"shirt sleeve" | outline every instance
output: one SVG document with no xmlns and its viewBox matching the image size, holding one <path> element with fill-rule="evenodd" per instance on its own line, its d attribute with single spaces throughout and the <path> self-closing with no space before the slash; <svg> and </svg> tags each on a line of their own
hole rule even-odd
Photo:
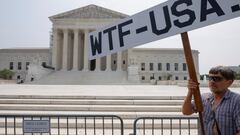
<svg viewBox="0 0 240 135">
<path fill-rule="evenodd" d="M 234 114 L 233 117 L 234 115 L 235 124 L 237 128 L 238 131 L 240 131 L 240 96 L 238 96 L 238 101 L 237 99 L 236 105 L 234 110 Z"/>
</svg>

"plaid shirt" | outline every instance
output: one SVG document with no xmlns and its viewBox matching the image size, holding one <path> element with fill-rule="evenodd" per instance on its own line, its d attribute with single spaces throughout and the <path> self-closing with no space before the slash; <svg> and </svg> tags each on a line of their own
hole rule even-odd
<svg viewBox="0 0 240 135">
<path fill-rule="evenodd" d="M 219 105 L 216 107 L 215 112 L 216 119 L 219 125 L 220 130 L 222 135 L 236 135 L 236 134 L 240 129 L 240 95 L 229 90 L 227 90 Z M 204 109 L 203 113 L 204 126 L 206 134 L 207 135 L 213 135 L 214 118 L 213 115 L 212 105 L 214 98 L 212 93 L 204 93 L 206 94 L 202 94 L 202 98 Z M 194 103 L 192 104 L 194 109 L 195 110 L 195 105 Z"/>
</svg>

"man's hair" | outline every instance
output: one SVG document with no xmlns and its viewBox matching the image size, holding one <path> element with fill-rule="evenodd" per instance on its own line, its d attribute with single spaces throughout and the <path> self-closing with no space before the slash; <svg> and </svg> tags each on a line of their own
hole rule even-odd
<svg viewBox="0 0 240 135">
<path fill-rule="evenodd" d="M 236 74 L 233 70 L 226 66 L 217 66 L 215 67 L 214 67 L 209 70 L 209 74 L 216 74 L 220 73 L 226 80 L 234 80 L 235 78 L 235 74 Z"/>
</svg>

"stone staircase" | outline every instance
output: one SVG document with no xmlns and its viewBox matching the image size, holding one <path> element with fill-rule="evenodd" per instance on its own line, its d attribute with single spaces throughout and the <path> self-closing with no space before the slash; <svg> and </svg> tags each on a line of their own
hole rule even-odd
<svg viewBox="0 0 240 135">
<path fill-rule="evenodd" d="M 133 125 L 134 120 L 139 117 L 184 117 L 181 113 L 181 106 L 183 102 L 184 96 L 65 96 L 43 95 L 0 95 L 0 114 L 22 114 L 53 115 L 109 115 L 116 115 L 122 118 L 124 123 L 125 134 L 129 134 L 132 133 Z M 182 124 L 182 128 L 187 127 L 187 124 L 183 125 Z M 66 126 L 66 123 L 62 123 L 61 126 Z M 0 126 L 4 124 L 0 120 Z M 150 124 L 145 127 L 151 127 Z M 196 122 L 194 126 L 196 129 Z M 178 126 L 178 123 L 174 124 Z"/>
<path fill-rule="evenodd" d="M 87 72 L 81 71 L 54 71 L 38 80 L 36 80 L 32 82 L 27 82 L 30 84 L 47 84 L 51 85 L 58 84 L 79 85 L 100 84 L 100 85 L 109 84 L 127 84 L 129 83 L 127 79 L 127 71 L 91 71 Z"/>
<path fill-rule="evenodd" d="M 41 112 L 52 113 L 64 113 L 68 112 L 73 113 L 87 113 L 85 114 L 94 113 L 100 113 L 105 114 L 103 113 L 120 114 L 125 114 L 125 112 L 138 114 L 149 114 L 148 117 L 151 113 L 153 114 L 157 112 L 159 116 L 171 114 L 177 115 L 181 115 L 181 107 L 184 97 L 180 96 L 49 96 L 43 95 L 39 96 L 29 95 L 2 95 L 0 98 L 0 112 L 8 111 L 11 112 L 33 112 L 37 113 Z"/>
</svg>

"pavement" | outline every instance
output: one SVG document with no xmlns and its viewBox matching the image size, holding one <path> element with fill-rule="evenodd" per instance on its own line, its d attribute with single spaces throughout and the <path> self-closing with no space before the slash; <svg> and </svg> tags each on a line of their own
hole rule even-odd
<svg viewBox="0 0 240 135">
<path fill-rule="evenodd" d="M 187 88 L 185 87 L 181 87 L 174 85 L 34 85 L 14 84 L 1 84 L 0 87 L 0 95 L 47 95 L 62 96 L 60 95 L 69 96 L 186 96 L 187 92 Z M 209 89 L 206 87 L 201 87 L 199 92 L 204 93 L 209 92 Z M 240 89 L 239 87 L 237 88 L 230 88 L 231 90 L 235 92 L 240 93 Z"/>
</svg>

